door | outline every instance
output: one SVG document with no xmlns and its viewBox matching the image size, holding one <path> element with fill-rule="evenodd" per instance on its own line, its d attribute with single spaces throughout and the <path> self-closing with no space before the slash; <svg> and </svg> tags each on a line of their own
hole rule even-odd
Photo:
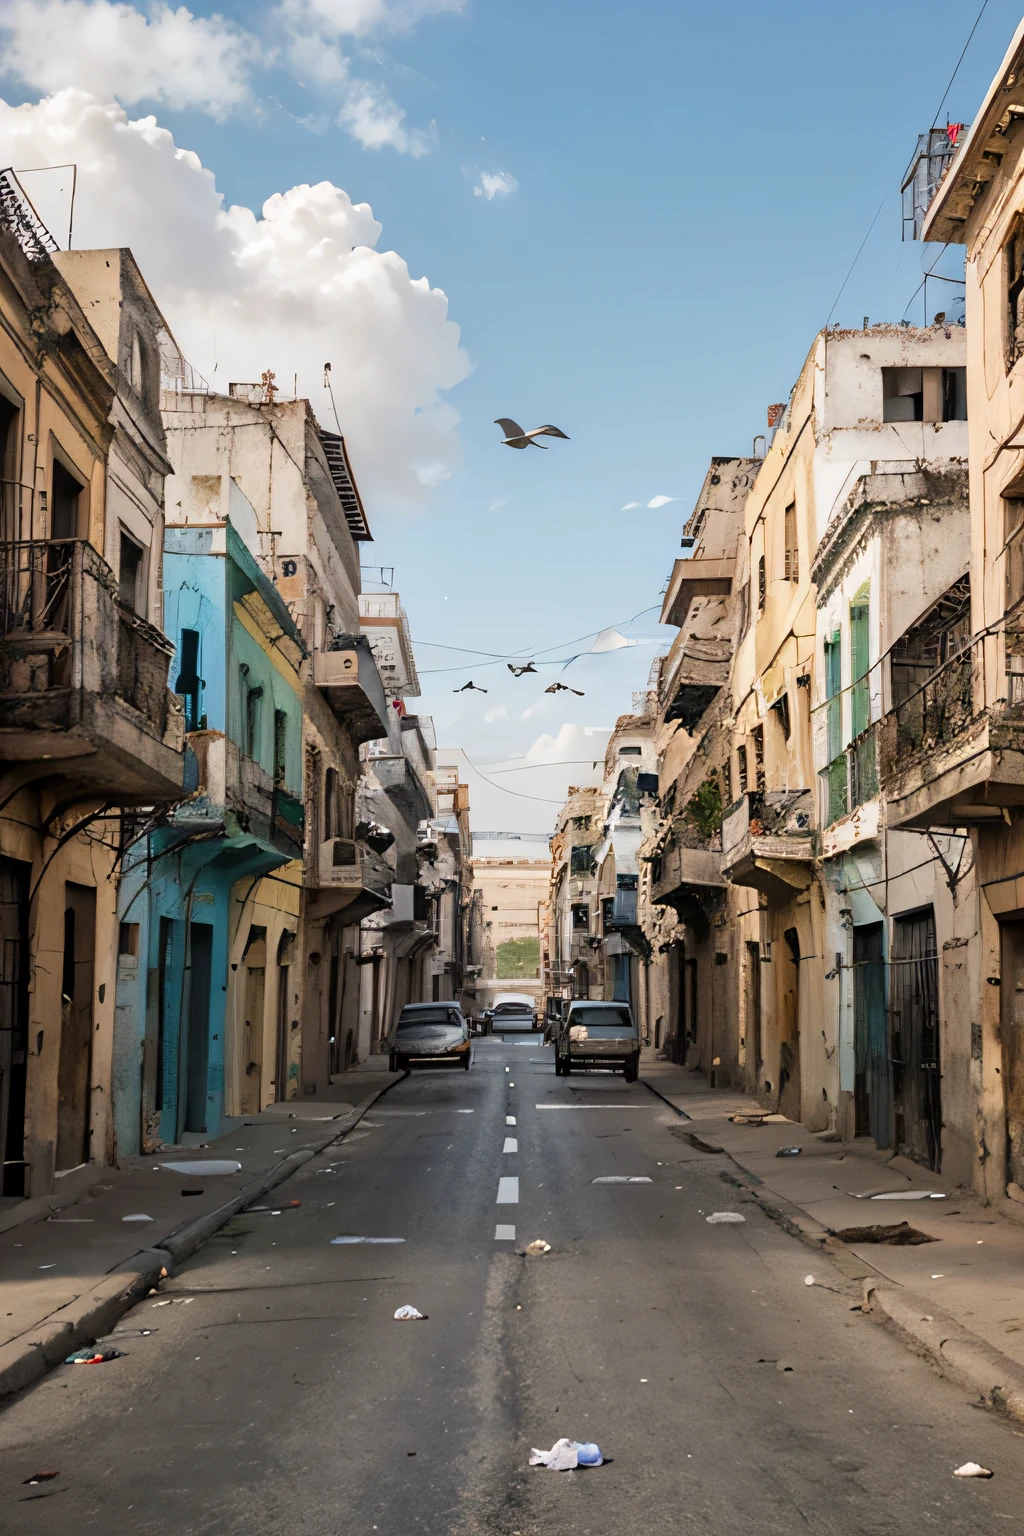
<svg viewBox="0 0 1024 1536">
<path fill-rule="evenodd" d="M 244 1001 L 243 1049 L 245 1054 L 241 1092 L 241 1114 L 246 1115 L 258 1114 L 262 1108 L 262 1087 L 265 987 L 265 967 L 261 965 L 246 966 Z"/>
<path fill-rule="evenodd" d="M 891 1112 L 891 1082 L 885 1001 L 883 939 L 883 926 L 881 922 L 854 928 L 853 959 L 854 1038 L 855 1052 L 855 1134 L 872 1136 L 878 1148 L 888 1148 L 892 1141 Z"/>
<path fill-rule="evenodd" d="M 894 920 L 890 989 L 890 1031 L 896 1147 L 937 1172 L 941 1170 L 941 1112 L 938 1003 L 938 965 L 933 911 L 929 908 Z"/>
<path fill-rule="evenodd" d="M 288 1096 L 288 1076 L 290 1061 L 290 1039 L 288 997 L 288 989 L 290 965 L 279 965 L 278 970 L 275 1083 L 275 1102 L 285 1102 Z"/>
<path fill-rule="evenodd" d="M 95 945 L 95 889 L 67 882 L 65 886 L 64 941 L 61 993 L 61 1029 L 58 1071 L 58 1096 L 56 1170 L 61 1171 L 79 1166 L 90 1159 L 91 1081 L 93 1019 L 92 1005 Z"/>
<path fill-rule="evenodd" d="M 1001 924 L 1001 1075 L 1003 1084 L 1007 1142 L 1007 1181 L 1024 1187 L 1024 921 L 1018 920 Z"/>
<path fill-rule="evenodd" d="M 746 1054 L 748 1086 L 753 1093 L 759 1093 L 762 1080 L 763 1055 L 762 1044 L 760 946 L 756 941 L 746 941 L 747 966 L 746 979 Z"/>
<path fill-rule="evenodd" d="M 185 1094 L 183 1131 L 202 1132 L 206 1130 L 208 1082 L 209 1022 L 210 1011 L 213 927 L 209 924 L 191 923 L 189 929 L 188 985 L 187 989 L 188 1011 L 185 1031 Z"/>
<path fill-rule="evenodd" d="M 795 1122 L 801 1119 L 800 1001 L 800 949 L 798 933 L 794 927 L 784 930 L 784 946 L 773 946 L 773 951 L 779 960 L 777 984 L 781 987 L 781 1010 L 779 1088 L 778 1103 L 780 1111 Z"/>
<path fill-rule="evenodd" d="M 0 857 L 0 1154 L 2 1161 L 0 1195 L 21 1197 L 25 1192 L 24 1135 L 28 1016 L 28 938 L 27 925 L 29 864 Z"/>
</svg>

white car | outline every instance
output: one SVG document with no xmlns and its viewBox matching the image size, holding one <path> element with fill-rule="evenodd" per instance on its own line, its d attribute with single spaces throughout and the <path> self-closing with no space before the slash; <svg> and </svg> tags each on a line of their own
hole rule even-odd
<svg viewBox="0 0 1024 1536">
<path fill-rule="evenodd" d="M 556 1027 L 556 1075 L 569 1075 L 573 1067 L 621 1067 L 626 1081 L 637 1080 L 640 1056 L 640 1045 L 635 1022 L 628 1004 L 624 1002 L 599 1002 L 573 1000 L 566 1014 Z"/>
<path fill-rule="evenodd" d="M 471 1049 L 468 1026 L 457 1003 L 411 1004 L 402 1009 L 390 1053 L 390 1071 L 408 1070 L 414 1062 L 423 1065 L 434 1065 L 443 1062 L 469 1070 L 471 1061 Z"/>
<path fill-rule="evenodd" d="M 535 999 L 529 995 L 509 993 L 496 995 L 492 1008 L 488 1011 L 492 1030 L 506 1030 L 525 1029 L 534 1030 L 539 1027 Z"/>
</svg>

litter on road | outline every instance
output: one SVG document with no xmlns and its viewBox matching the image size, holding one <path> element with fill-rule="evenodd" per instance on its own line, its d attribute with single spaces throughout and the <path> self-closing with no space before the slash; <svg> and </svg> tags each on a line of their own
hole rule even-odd
<svg viewBox="0 0 1024 1536">
<path fill-rule="evenodd" d="M 594 1184 L 649 1184 L 653 1182 L 648 1176 L 601 1176 L 590 1181 Z"/>
<path fill-rule="evenodd" d="M 812 1286 L 816 1283 L 813 1275 L 808 1275 L 804 1277 L 804 1282 L 805 1286 Z"/>
<path fill-rule="evenodd" d="M 110 1345 L 99 1348 L 92 1346 L 74 1352 L 65 1359 L 64 1364 L 90 1364 L 103 1363 L 124 1357 L 122 1352 Z"/>
<path fill-rule="evenodd" d="M 945 1193 L 925 1190 L 902 1190 L 878 1192 L 872 1193 L 868 1192 L 862 1193 L 847 1190 L 842 1192 L 853 1198 L 860 1199 L 894 1201 L 934 1199 L 944 1199 L 948 1197 Z M 832 1186 L 838 1190 L 840 1186 Z"/>
<path fill-rule="evenodd" d="M 197 1160 L 193 1161 L 169 1162 L 153 1165 L 175 1173 L 200 1177 L 206 1177 L 236 1174 L 241 1171 L 241 1164 L 231 1160 Z"/>
<path fill-rule="evenodd" d="M 545 1241 L 538 1239 L 530 1242 L 526 1247 L 524 1251 L 526 1254 L 535 1255 L 545 1254 L 551 1251 L 551 1245 Z"/>
<path fill-rule="evenodd" d="M 54 1479 L 60 1475 L 59 1470 L 36 1473 L 23 1480 L 23 1486 L 30 1486 Z"/>
<path fill-rule="evenodd" d="M 797 1146 L 789 1146 L 778 1149 L 775 1155 L 777 1158 L 798 1156 L 802 1154 L 803 1147 Z"/>
<path fill-rule="evenodd" d="M 742 1214 L 734 1212 L 716 1212 L 706 1217 L 707 1224 L 733 1224 L 745 1222 L 745 1218 Z"/>
<path fill-rule="evenodd" d="M 394 1319 L 399 1321 L 414 1320 L 427 1320 L 427 1316 L 418 1311 L 416 1308 L 410 1305 L 403 1305 L 396 1310 L 394 1314 Z"/>
<path fill-rule="evenodd" d="M 331 1245 L 375 1244 L 380 1245 L 404 1243 L 404 1238 L 385 1237 L 346 1236 L 337 1237 L 331 1240 Z"/>
<path fill-rule="evenodd" d="M 154 1221 L 152 1217 L 146 1214 L 140 1213 L 126 1214 L 122 1219 L 122 1223 L 141 1223 Z"/>
<path fill-rule="evenodd" d="M 973 1461 L 969 1461 L 953 1471 L 953 1475 L 959 1477 L 988 1479 L 993 1476 L 993 1472 Z"/>
<path fill-rule="evenodd" d="M 603 1462 L 603 1457 L 597 1444 L 586 1442 L 575 1442 L 564 1438 L 557 1441 L 550 1451 L 545 1451 L 534 1448 L 531 1453 L 529 1465 L 534 1466 L 543 1466 L 555 1471 L 572 1470 L 579 1466 L 600 1466 Z"/>
</svg>

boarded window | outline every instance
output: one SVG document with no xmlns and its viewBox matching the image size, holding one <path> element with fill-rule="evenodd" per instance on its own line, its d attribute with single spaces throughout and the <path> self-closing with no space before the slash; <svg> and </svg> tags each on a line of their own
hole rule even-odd
<svg viewBox="0 0 1024 1536">
<path fill-rule="evenodd" d="M 765 607 L 766 597 L 766 566 L 765 557 L 762 553 L 758 560 L 757 572 L 758 594 L 758 608 L 759 612 L 763 612 Z"/>
<path fill-rule="evenodd" d="M 751 732 L 754 755 L 755 777 L 755 790 L 760 793 L 765 789 L 764 733 L 763 726 L 759 725 Z"/>
</svg>

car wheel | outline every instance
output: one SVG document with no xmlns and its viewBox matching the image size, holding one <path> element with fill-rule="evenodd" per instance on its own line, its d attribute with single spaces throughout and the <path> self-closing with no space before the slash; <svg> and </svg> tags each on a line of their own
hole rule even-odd
<svg viewBox="0 0 1024 1536">
<path fill-rule="evenodd" d="M 638 1062 L 635 1055 L 627 1059 L 624 1064 L 623 1073 L 624 1077 L 627 1082 L 632 1082 L 636 1081 L 638 1073 Z"/>
<path fill-rule="evenodd" d="M 471 1054 L 468 1050 L 463 1057 L 463 1066 L 464 1070 L 468 1071 L 471 1064 Z"/>
<path fill-rule="evenodd" d="M 389 1055 L 389 1071 L 394 1072 L 398 1071 L 397 1056 L 393 1050 Z"/>
</svg>

